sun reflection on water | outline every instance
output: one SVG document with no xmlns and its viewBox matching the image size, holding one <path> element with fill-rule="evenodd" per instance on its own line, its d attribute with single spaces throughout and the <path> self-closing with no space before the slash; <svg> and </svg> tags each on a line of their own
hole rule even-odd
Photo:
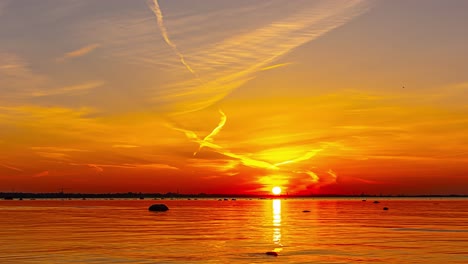
<svg viewBox="0 0 468 264">
<path fill-rule="evenodd" d="M 272 207 L 273 205 L 273 242 L 277 247 L 273 250 L 278 252 L 282 250 L 281 238 L 281 200 L 279 199 L 275 199 L 271 202 L 273 202 Z"/>
</svg>

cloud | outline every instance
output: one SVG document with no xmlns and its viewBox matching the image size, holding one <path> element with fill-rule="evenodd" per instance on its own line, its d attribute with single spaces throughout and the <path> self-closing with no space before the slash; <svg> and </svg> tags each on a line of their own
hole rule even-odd
<svg viewBox="0 0 468 264">
<path fill-rule="evenodd" d="M 266 71 L 275 69 L 291 65 L 292 64 L 294 63 L 278 63 L 280 64 L 276 64 L 269 66 L 267 66 L 263 68 L 259 69 L 259 71 Z"/>
<path fill-rule="evenodd" d="M 36 152 L 36 154 L 42 157 L 49 159 L 57 160 L 61 160 L 66 161 L 70 159 L 70 157 L 68 154 L 55 152 Z"/>
<path fill-rule="evenodd" d="M 31 147 L 32 150 L 47 152 L 47 151 L 54 152 L 86 152 L 89 150 L 77 149 L 73 148 L 55 147 Z"/>
<path fill-rule="evenodd" d="M 49 175 L 50 174 L 49 171 L 43 171 L 41 172 L 40 172 L 36 174 L 33 175 L 33 177 L 44 177 Z"/>
<path fill-rule="evenodd" d="M 199 144 L 199 150 L 203 147 L 210 148 L 211 150 L 224 156 L 238 160 L 242 164 L 251 168 L 257 168 L 271 170 L 276 171 L 281 169 L 280 167 L 284 165 L 305 161 L 310 159 L 315 156 L 319 152 L 323 149 L 318 149 L 311 151 L 309 151 L 302 155 L 298 157 L 283 160 L 274 164 L 268 161 L 258 159 L 242 153 L 237 153 L 222 146 L 214 143 L 214 136 L 218 134 L 227 122 L 227 117 L 225 113 L 220 110 L 221 117 L 218 124 L 204 139 L 200 139 L 194 131 L 183 129 L 170 125 L 170 127 L 177 131 L 183 132 L 187 138 L 196 143 Z"/>
<path fill-rule="evenodd" d="M 257 72 L 283 66 L 288 64 L 274 64 L 278 59 L 302 45 L 313 40 L 330 31 L 342 25 L 367 10 L 367 1 L 359 0 L 351 1 L 319 1 L 314 4 L 300 2 L 293 4 L 290 12 L 284 13 L 265 24 L 258 24 L 232 36 L 219 40 L 207 40 L 201 45 L 197 44 L 196 47 L 187 47 L 189 51 L 184 54 L 191 62 L 190 71 L 197 73 L 198 78 L 190 78 L 186 80 L 175 82 L 157 97 L 175 103 L 174 112 L 185 113 L 203 109 L 221 100 L 231 92 L 255 77 Z M 162 33 L 166 40 L 169 29 L 163 28 Z M 191 40 L 187 37 L 186 46 L 190 44 Z M 280 7 L 281 3 L 276 3 L 276 8 Z M 162 20 L 162 12 L 158 8 L 161 18 Z M 183 64 L 187 66 L 188 64 L 184 59 Z M 230 13 L 227 9 L 226 15 Z"/>
<path fill-rule="evenodd" d="M 0 62 L 0 86 L 2 90 L 2 95 L 0 99 L 5 104 L 13 105 L 24 104 L 33 98 L 50 96 L 65 95 L 77 95 L 86 93 L 93 89 L 103 86 L 106 82 L 99 80 L 94 80 L 72 85 L 58 87 L 54 80 L 45 75 L 39 74 L 32 70 L 30 64 L 26 60 L 14 53 L 2 52 L 0 50 L 0 56 L 2 59 Z"/>
<path fill-rule="evenodd" d="M 159 5 L 158 0 L 153 0 L 151 1 L 147 1 L 151 9 L 154 13 L 157 19 L 157 22 L 163 37 L 168 46 L 172 47 L 171 48 L 174 52 L 179 58 L 180 62 L 185 66 L 187 70 L 193 74 L 198 78 L 197 74 L 195 72 L 185 60 L 185 59 L 184 55 L 180 52 L 176 45 L 170 39 L 165 26 L 163 16 Z"/>
<path fill-rule="evenodd" d="M 75 95 L 85 93 L 93 89 L 103 86 L 106 83 L 102 81 L 92 81 L 84 83 L 81 84 L 62 87 L 54 89 L 43 90 L 35 92 L 34 91 L 31 95 L 35 97 L 40 97 L 58 95 Z"/>
<path fill-rule="evenodd" d="M 115 144 L 111 146 L 114 148 L 122 148 L 126 149 L 135 148 L 141 147 L 136 145 L 122 144 Z"/>
<path fill-rule="evenodd" d="M 56 60 L 59 62 L 63 62 L 63 61 L 76 58 L 81 57 L 90 53 L 100 47 L 100 44 L 96 43 L 92 44 L 91 44 L 84 46 L 80 48 L 66 53 L 61 57 Z"/>
<path fill-rule="evenodd" d="M 105 170 L 102 168 L 103 167 L 95 164 L 87 164 L 87 166 L 97 171 L 98 172 L 102 172 Z"/>
<path fill-rule="evenodd" d="M 0 51 L 0 84 L 2 96 L 0 98 L 4 103 L 10 104 L 28 97 L 33 93 L 39 91 L 40 87 L 44 87 L 47 83 L 49 81 L 47 77 L 36 73 L 32 71 L 29 64 L 25 59 L 14 53 Z"/>
<path fill-rule="evenodd" d="M 333 177 L 333 180 L 334 178 L 336 182 L 337 176 L 336 171 L 335 173 L 332 169 L 330 169 L 326 172 Z"/>
<path fill-rule="evenodd" d="M 6 168 L 10 170 L 19 171 L 17 172 L 22 172 L 25 170 L 20 169 L 20 168 L 9 165 L 2 163 L 0 163 L 0 166 Z"/>
<path fill-rule="evenodd" d="M 146 169 L 167 170 L 179 170 L 179 168 L 167 164 L 155 163 L 134 163 L 112 164 L 95 164 L 91 163 L 87 164 L 72 163 L 68 163 L 71 165 L 76 166 L 86 166 L 91 168 L 99 172 L 103 172 L 105 167 L 106 168 L 110 168 L 131 169 Z"/>
</svg>

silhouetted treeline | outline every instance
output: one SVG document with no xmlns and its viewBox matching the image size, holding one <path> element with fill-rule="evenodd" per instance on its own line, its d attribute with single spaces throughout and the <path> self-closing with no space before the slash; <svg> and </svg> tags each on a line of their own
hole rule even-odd
<svg viewBox="0 0 468 264">
<path fill-rule="evenodd" d="M 31 193 L 9 192 L 0 192 L 0 199 L 54 199 L 81 199 L 86 198 L 95 199 L 106 198 L 129 199 L 162 198 L 160 199 L 169 198 L 221 198 L 225 197 L 240 198 L 305 198 L 318 197 L 316 198 L 325 197 L 335 198 L 370 197 L 409 197 L 407 198 L 416 197 L 468 197 L 468 195 L 450 194 L 452 195 L 403 195 L 405 194 L 397 195 L 372 195 L 366 194 L 354 195 L 332 194 L 322 194 L 300 195 L 282 195 L 278 196 L 268 195 L 257 195 L 235 194 L 208 194 L 204 193 L 194 194 L 184 194 L 168 192 L 169 193 L 143 193 L 139 192 L 115 193 L 67 193 L 63 192 L 45 193 Z"/>
</svg>

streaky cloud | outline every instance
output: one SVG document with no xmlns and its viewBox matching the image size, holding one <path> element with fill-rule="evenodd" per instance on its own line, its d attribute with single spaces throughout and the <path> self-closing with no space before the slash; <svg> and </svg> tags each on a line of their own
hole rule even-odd
<svg viewBox="0 0 468 264">
<path fill-rule="evenodd" d="M 0 163 L 0 166 L 6 168 L 10 170 L 21 172 L 25 171 L 24 170 L 14 166 L 8 165 L 4 163 Z"/>
<path fill-rule="evenodd" d="M 210 142 L 210 144 L 213 140 L 213 137 L 217 135 L 221 130 L 224 126 L 227 120 L 227 118 L 225 114 L 222 110 L 219 110 L 220 115 L 221 113 L 221 118 L 219 123 L 218 126 L 213 129 L 203 140 L 200 144 L 199 149 L 193 154 L 195 155 L 204 147 L 206 143 L 204 142 Z"/>
<path fill-rule="evenodd" d="M 275 69 L 291 65 L 292 64 L 294 63 L 280 63 L 278 64 L 277 64 L 265 67 L 260 69 L 259 71 L 266 71 Z"/>
<path fill-rule="evenodd" d="M 41 97 L 57 95 L 74 95 L 78 94 L 85 93 L 93 89 L 103 86 L 106 83 L 102 81 L 92 81 L 84 83 L 75 85 L 73 85 L 67 86 L 54 89 L 43 89 L 39 91 L 33 92 L 31 95 L 35 97 Z"/>
<path fill-rule="evenodd" d="M 192 68 L 186 61 L 184 56 L 179 50 L 177 46 L 173 43 L 169 37 L 167 30 L 164 24 L 163 14 L 162 13 L 158 0 L 148 0 L 148 5 L 156 16 L 157 22 L 163 38 L 167 44 L 174 52 L 179 58 L 180 61 L 186 68 L 189 71 L 198 79 L 198 75 L 196 73 Z"/>
<path fill-rule="evenodd" d="M 61 57 L 57 59 L 57 62 L 62 62 L 67 60 L 76 58 L 84 56 L 90 53 L 100 47 L 100 44 L 96 43 L 92 44 L 90 44 L 77 49 L 66 53 Z"/>
<path fill-rule="evenodd" d="M 256 76 L 258 72 L 288 65 L 279 63 L 274 64 L 277 60 L 298 47 L 307 43 L 348 22 L 368 9 L 367 0 L 352 0 L 350 1 L 318 1 L 315 5 L 300 3 L 294 12 L 284 13 L 282 17 L 277 18 L 265 25 L 261 25 L 242 33 L 238 33 L 233 36 L 214 42 L 207 40 L 204 46 L 192 47 L 190 53 L 186 54 L 197 69 L 197 76 L 203 79 L 203 83 L 196 79 L 175 82 L 158 97 L 173 103 L 175 113 L 181 113 L 194 112 L 210 106 L 218 102 Z M 165 28 L 161 29 L 163 35 L 167 33 Z M 174 45 L 174 43 L 166 41 L 170 45 Z M 191 42 L 187 39 L 187 45 Z"/>
<path fill-rule="evenodd" d="M 282 161 L 275 164 L 270 163 L 270 162 L 253 158 L 248 155 L 236 153 L 232 151 L 228 150 L 220 145 L 213 142 L 213 137 L 217 135 L 221 130 L 224 126 L 227 120 L 227 116 L 223 111 L 219 110 L 221 116 L 219 124 L 204 138 L 201 140 L 195 132 L 187 129 L 183 129 L 170 124 L 168 124 L 169 127 L 177 131 L 184 133 L 187 138 L 196 143 L 200 145 L 198 149 L 194 154 L 195 155 L 200 151 L 202 147 L 206 147 L 211 149 L 217 153 L 237 160 L 244 165 L 253 168 L 258 168 L 272 170 L 281 170 L 280 166 L 303 161 L 309 160 L 319 152 L 323 149 L 318 149 L 308 152 L 301 156 L 297 157 L 293 159 Z"/>
</svg>

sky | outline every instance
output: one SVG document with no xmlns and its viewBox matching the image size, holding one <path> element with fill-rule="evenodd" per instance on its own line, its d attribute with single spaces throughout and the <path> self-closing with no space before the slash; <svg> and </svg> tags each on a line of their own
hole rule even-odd
<svg viewBox="0 0 468 264">
<path fill-rule="evenodd" d="M 237 194 L 267 194 L 277 185 L 287 194 L 468 194 L 468 37 L 466 33 L 468 0 L 250 0 L 104 0 L 0 0 L 0 191 L 31 192 L 162 192 Z"/>
</svg>

